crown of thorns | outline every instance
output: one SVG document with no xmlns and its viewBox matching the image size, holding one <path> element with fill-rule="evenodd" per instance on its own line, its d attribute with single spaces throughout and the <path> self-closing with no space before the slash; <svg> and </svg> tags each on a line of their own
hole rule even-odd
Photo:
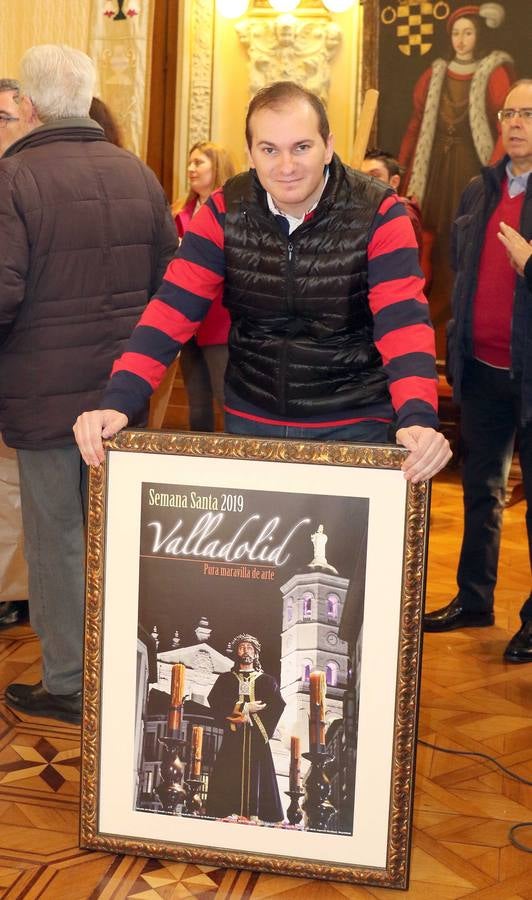
<svg viewBox="0 0 532 900">
<path fill-rule="evenodd" d="M 261 645 L 257 638 L 252 635 L 243 633 L 238 635 L 233 638 L 230 644 L 231 652 L 234 653 L 237 649 L 239 645 L 244 642 L 250 643 L 254 646 L 258 653 L 262 652 L 261 651 Z"/>
</svg>

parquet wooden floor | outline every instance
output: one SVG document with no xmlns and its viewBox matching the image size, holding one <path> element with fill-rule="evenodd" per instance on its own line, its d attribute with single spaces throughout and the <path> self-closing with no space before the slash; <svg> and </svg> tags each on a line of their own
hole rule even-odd
<svg viewBox="0 0 532 900">
<path fill-rule="evenodd" d="M 394 892 L 381 889 L 358 887 L 82 851 L 78 850 L 79 729 L 45 720 L 31 720 L 8 710 L 0 699 L 0 898 L 35 900 L 176 900 L 189 897 L 221 900 L 227 898 L 328 900 L 334 898 L 387 898 Z M 496 627 L 425 637 L 419 737 L 450 747 L 488 753 L 529 780 L 532 776 L 532 666 L 508 666 L 500 658 L 506 642 L 518 626 L 518 609 L 530 586 L 522 503 L 506 511 Z M 407 896 L 416 900 L 474 900 L 532 900 L 532 856 L 509 845 L 508 829 L 515 822 L 532 819 L 532 789 L 514 781 L 479 760 L 443 755 L 420 745 L 416 785 L 411 882 Z M 439 606 L 452 597 L 460 536 L 461 491 L 452 472 L 434 484 L 428 579 L 428 608 Z M 0 631 L 0 691 L 12 680 L 35 681 L 40 677 L 38 645 L 28 626 Z M 532 828 L 520 838 L 532 844 Z"/>
</svg>

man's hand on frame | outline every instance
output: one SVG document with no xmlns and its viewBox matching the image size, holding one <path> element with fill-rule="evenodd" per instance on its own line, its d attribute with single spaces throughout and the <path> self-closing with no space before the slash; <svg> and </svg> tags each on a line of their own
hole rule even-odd
<svg viewBox="0 0 532 900">
<path fill-rule="evenodd" d="M 83 459 L 87 465 L 98 466 L 104 459 L 103 439 L 111 438 L 129 423 L 126 415 L 115 410 L 107 409 L 86 412 L 79 416 L 73 427 L 74 435 Z"/>
<path fill-rule="evenodd" d="M 396 442 L 411 451 L 402 465 L 402 469 L 406 478 L 414 483 L 431 478 L 445 466 L 451 458 L 452 454 L 448 440 L 443 435 L 432 428 L 420 426 L 409 426 L 398 430 L 396 436 Z"/>
</svg>

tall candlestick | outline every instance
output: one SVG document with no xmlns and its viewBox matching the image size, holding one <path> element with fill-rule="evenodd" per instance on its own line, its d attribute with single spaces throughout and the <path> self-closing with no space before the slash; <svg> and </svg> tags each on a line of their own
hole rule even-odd
<svg viewBox="0 0 532 900">
<path fill-rule="evenodd" d="M 191 748 L 191 770 L 192 778 L 199 778 L 201 774 L 202 756 L 203 727 L 194 725 L 192 729 Z"/>
<path fill-rule="evenodd" d="M 144 792 L 148 794 L 152 793 L 153 787 L 153 770 L 147 770 L 144 775 Z"/>
<path fill-rule="evenodd" d="M 181 724 L 183 698 L 185 691 L 185 665 L 178 663 L 172 666 L 171 693 L 170 700 L 170 704 L 167 721 L 167 729 L 170 736 L 176 737 L 178 736 Z"/>
<path fill-rule="evenodd" d="M 300 752 L 300 739 L 296 736 L 291 736 L 290 753 L 289 785 L 289 789 L 294 791 L 299 789 L 301 785 Z"/>
<path fill-rule="evenodd" d="M 325 745 L 325 716 L 326 680 L 324 672 L 317 670 L 310 673 L 309 679 L 310 697 L 309 743 L 311 749 L 318 749 Z"/>
</svg>

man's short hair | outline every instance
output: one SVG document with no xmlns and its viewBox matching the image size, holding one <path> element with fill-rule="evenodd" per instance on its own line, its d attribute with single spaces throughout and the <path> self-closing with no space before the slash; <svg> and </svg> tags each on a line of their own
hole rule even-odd
<svg viewBox="0 0 532 900">
<path fill-rule="evenodd" d="M 14 79 L 6 78 L 0 78 L 0 93 L 7 92 L 14 92 L 18 97 L 20 90 L 20 86 L 19 82 Z"/>
<path fill-rule="evenodd" d="M 330 136 L 330 126 L 325 108 L 318 96 L 295 83 L 291 81 L 280 81 L 271 84 L 258 91 L 250 102 L 246 116 L 245 129 L 246 141 L 249 149 L 251 149 L 252 137 L 250 122 L 252 115 L 263 108 L 278 109 L 293 101 L 300 100 L 306 100 L 318 115 L 318 130 L 325 144 Z"/>
<path fill-rule="evenodd" d="M 43 44 L 31 48 L 23 55 L 20 66 L 21 75 L 20 79 L 22 93 L 30 98 L 41 121 L 46 122 L 53 120 L 74 117 L 87 117 L 93 96 L 96 73 L 93 61 L 83 52 L 65 45 L 53 44 Z"/>
<path fill-rule="evenodd" d="M 364 160 L 369 159 L 373 159 L 382 162 L 388 171 L 389 177 L 393 177 L 395 175 L 402 175 L 404 171 L 403 167 L 399 163 L 388 151 L 377 148 L 370 148 L 365 152 Z"/>
</svg>

